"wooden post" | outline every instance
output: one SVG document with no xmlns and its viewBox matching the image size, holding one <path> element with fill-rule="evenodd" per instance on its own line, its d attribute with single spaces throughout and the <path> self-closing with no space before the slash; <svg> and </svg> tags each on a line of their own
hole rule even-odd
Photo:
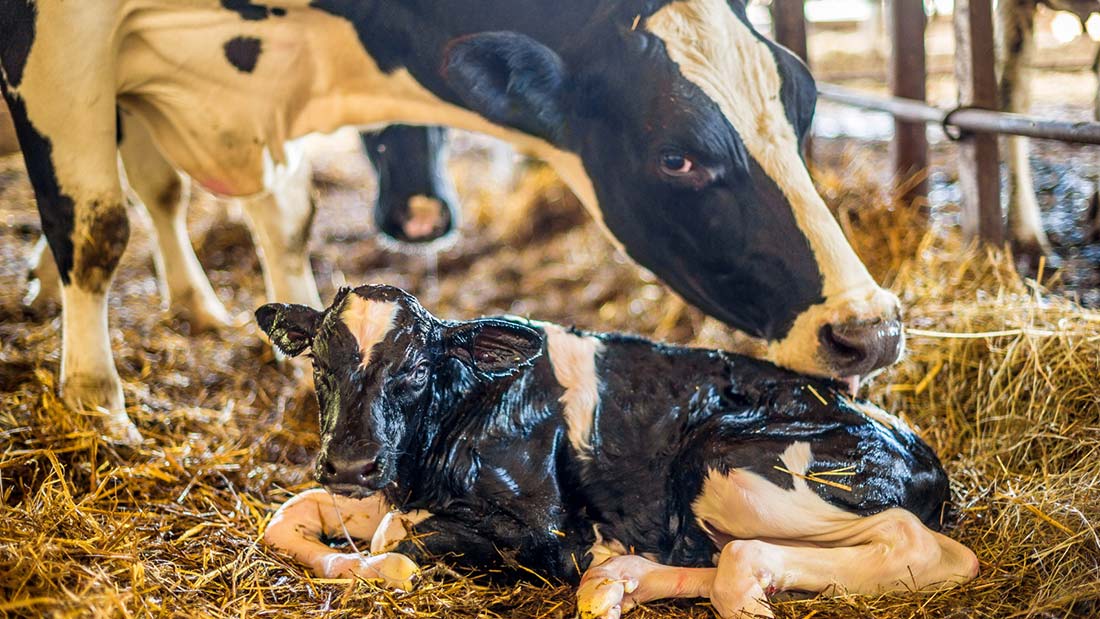
<svg viewBox="0 0 1100 619">
<path fill-rule="evenodd" d="M 808 64 L 808 56 L 806 23 L 804 9 L 804 0 L 773 0 L 772 7 L 772 12 L 776 41 L 792 51 Z"/>
<path fill-rule="evenodd" d="M 965 234 L 991 244 L 999 245 L 1004 242 L 1005 232 L 1000 201 L 999 155 L 997 136 L 993 134 L 967 134 L 959 141 L 959 168 L 960 186 L 963 196 L 962 223 Z M 955 69 L 959 92 L 959 105 L 994 110 L 998 108 L 995 74 L 994 43 L 991 0 L 955 0 L 954 19 L 956 39 L 956 58 Z"/>
<path fill-rule="evenodd" d="M 775 41 L 792 51 L 809 66 L 809 62 L 806 23 L 804 8 L 804 0 L 773 0 L 771 12 L 775 34 Z M 808 135 L 803 146 L 804 156 L 808 162 L 812 154 L 812 140 Z"/>
<path fill-rule="evenodd" d="M 926 17 L 921 0 L 886 0 L 887 18 L 891 35 L 891 46 L 890 79 L 893 96 L 926 102 L 926 62 L 925 39 Z M 899 120 L 895 118 L 895 135 L 892 147 L 892 156 L 896 180 L 903 191 L 900 197 L 907 202 L 919 201 L 923 205 L 927 205 L 929 157 L 925 123 Z"/>
</svg>

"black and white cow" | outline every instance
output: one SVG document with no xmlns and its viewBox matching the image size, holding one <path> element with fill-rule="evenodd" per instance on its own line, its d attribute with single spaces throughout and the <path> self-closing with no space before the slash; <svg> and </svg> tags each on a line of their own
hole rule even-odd
<svg viewBox="0 0 1100 619">
<path fill-rule="evenodd" d="M 380 131 L 360 132 L 361 142 L 376 173 L 378 189 L 372 215 L 383 242 L 390 240 L 413 247 L 438 247 L 445 244 L 459 224 L 460 213 L 456 191 L 446 171 L 447 133 L 440 127 L 414 127 L 394 125 Z M 204 273 L 189 258 L 183 265 L 170 261 L 180 256 L 166 252 L 157 254 L 156 267 L 161 290 L 175 312 L 190 322 L 195 332 L 225 326 L 225 314 L 216 298 L 207 299 L 210 311 L 194 311 L 197 298 L 180 298 L 190 278 L 205 279 Z M 61 278 L 44 234 L 33 249 L 28 261 L 28 289 L 23 302 L 35 312 L 60 302 Z M 168 235 L 169 248 L 175 235 L 184 235 L 176 242 L 184 253 L 191 246 L 184 223 L 190 179 L 183 176 L 166 188 L 179 202 L 178 210 L 146 208 L 160 236 Z M 13 134 L 6 142 L 3 128 L 9 121 L 6 106 L 0 106 L 0 156 L 19 150 Z M 131 189 L 132 201 L 144 205 L 146 198 Z M 302 188 L 283 188 L 284 193 L 300 195 Z M 292 177 L 295 182 L 307 182 L 307 175 L 299 174 Z M 124 159 L 125 168 L 134 168 L 138 163 Z M 274 290 L 268 290 L 271 301 L 280 297 Z M 179 273 L 183 267 L 194 269 L 191 273 Z M 131 149 L 122 149 L 124 156 Z"/>
<path fill-rule="evenodd" d="M 322 442 L 315 475 L 326 488 L 305 492 L 284 505 L 265 531 L 265 540 L 325 577 L 361 576 L 408 588 L 419 563 L 441 557 L 462 566 L 538 576 L 579 584 L 581 617 L 616 617 L 637 603 L 665 597 L 708 597 L 726 618 L 746 611 L 770 616 L 764 597 L 779 590 L 824 591 L 832 587 L 855 593 L 952 585 L 975 577 L 979 565 L 971 550 L 937 532 L 949 500 L 948 480 L 933 450 L 899 420 L 865 401 L 848 399 L 829 381 L 806 378 L 758 360 L 717 351 L 669 346 L 626 335 L 591 333 L 509 317 L 458 322 L 438 320 L 405 292 L 385 285 L 342 290 L 324 313 L 304 306 L 269 304 L 257 311 L 258 324 L 290 356 L 310 349 L 321 412 Z M 372 556 L 334 551 L 321 538 L 343 536 L 371 540 Z"/>
<path fill-rule="evenodd" d="M 1031 101 L 1030 67 L 1035 55 L 1035 22 L 1040 3 L 1055 10 L 1073 12 L 1084 23 L 1091 14 L 1100 12 L 1100 3 L 1096 0 L 1001 0 L 997 6 L 997 28 L 1002 57 L 999 87 L 999 102 L 1002 110 L 1025 114 L 1029 112 Z M 1008 171 L 1010 191 L 1007 212 L 1009 238 L 1018 250 L 1029 256 L 1050 255 L 1052 250 L 1041 221 L 1029 156 L 1030 152 L 1029 138 L 1012 136 L 1005 139 L 1009 150 Z M 1093 231 L 1085 236 L 1100 240 L 1100 201 L 1097 194 L 1092 197 L 1093 203 L 1084 223 Z M 1092 66 L 1098 81 L 1094 115 L 1100 121 L 1100 50 Z"/>
<path fill-rule="evenodd" d="M 101 407 L 110 413 L 110 434 L 135 441 L 138 432 L 124 413 L 121 383 L 110 353 L 106 293 L 130 233 L 116 161 L 120 151 L 131 184 L 154 217 L 170 289 L 199 321 L 224 322 L 224 312 L 185 239 L 177 169 L 217 194 L 240 197 L 256 226 L 269 288 L 276 299 L 321 307 L 305 249 L 313 210 L 308 191 L 308 167 L 291 145 L 294 137 L 344 126 L 399 123 L 455 126 L 501 137 L 551 164 L 626 252 L 705 312 L 755 337 L 763 357 L 799 371 L 852 379 L 894 362 L 904 346 L 897 298 L 877 285 L 851 248 L 811 182 L 798 148 L 813 116 L 816 94 L 812 77 L 794 56 L 752 30 L 742 0 L 577 0 L 567 5 L 535 0 L 270 0 L 116 0 L 92 3 L 56 0 L 0 0 L 0 84 L 13 116 L 42 221 L 63 285 L 61 394 L 75 408 Z"/>
<path fill-rule="evenodd" d="M 378 184 L 378 196 L 373 214 L 376 226 L 386 237 L 403 243 L 419 245 L 439 242 L 447 237 L 458 227 L 460 214 L 456 192 L 446 168 L 447 131 L 440 127 L 415 127 L 395 125 L 378 132 L 363 132 L 361 136 L 366 151 L 377 174 Z"/>
</svg>

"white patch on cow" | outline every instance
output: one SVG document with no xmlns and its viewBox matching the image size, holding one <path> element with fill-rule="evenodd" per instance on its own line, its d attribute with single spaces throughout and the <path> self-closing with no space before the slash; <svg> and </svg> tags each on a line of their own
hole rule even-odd
<svg viewBox="0 0 1100 619">
<path fill-rule="evenodd" d="M 596 409 L 599 399 L 599 380 L 596 364 L 597 356 L 602 353 L 604 346 L 596 337 L 571 334 L 561 326 L 548 323 L 531 323 L 542 328 L 546 334 L 548 355 L 557 381 L 566 390 L 559 400 L 564 406 L 563 414 L 568 428 L 568 437 L 575 450 L 583 456 L 591 452 L 591 437 Z"/>
<path fill-rule="evenodd" d="M 792 207 L 796 222 L 808 241 L 823 276 L 823 295 L 827 301 L 803 313 L 786 339 L 768 346 L 770 360 L 799 371 L 822 373 L 822 368 L 814 353 L 818 349 L 817 334 L 821 326 L 839 321 L 895 314 L 897 297 L 879 288 L 852 249 L 835 220 L 820 197 L 799 154 L 801 148 L 794 128 L 788 120 L 780 95 L 782 81 L 773 53 L 733 12 L 725 0 L 686 0 L 670 3 L 647 19 L 645 28 L 661 39 L 685 78 L 697 86 L 715 102 L 742 139 L 748 152 L 780 189 Z"/>
<path fill-rule="evenodd" d="M 806 480 L 798 476 L 805 474 L 812 459 L 810 443 L 798 442 L 788 447 L 780 456 L 780 461 L 787 470 L 797 474 L 792 476 L 793 489 L 785 490 L 756 473 L 745 469 L 735 469 L 725 476 L 712 469 L 704 482 L 703 489 L 693 504 L 693 511 L 699 523 L 709 531 L 717 531 L 737 539 L 751 539 L 762 535 L 751 519 L 743 518 L 741 506 L 751 502 L 761 519 L 769 522 L 769 538 L 795 540 L 803 537 L 807 520 L 825 523 L 851 520 L 856 516 L 826 502 L 809 487 Z M 771 466 L 771 463 L 762 462 L 760 466 Z"/>
<path fill-rule="evenodd" d="M 398 311 L 397 303 L 367 300 L 355 293 L 351 293 L 340 317 L 345 325 L 356 339 L 359 346 L 361 357 L 361 367 L 366 367 L 370 363 L 372 351 L 375 345 L 383 341 L 392 328 Z"/>
</svg>

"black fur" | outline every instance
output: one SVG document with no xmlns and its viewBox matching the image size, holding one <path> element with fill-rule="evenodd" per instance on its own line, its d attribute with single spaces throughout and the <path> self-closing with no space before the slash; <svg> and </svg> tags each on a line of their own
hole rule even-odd
<svg viewBox="0 0 1100 619">
<path fill-rule="evenodd" d="M 374 210 L 374 220 L 380 231 L 392 239 L 403 242 L 429 242 L 451 233 L 458 224 L 460 216 L 456 193 L 447 173 L 444 153 L 448 139 L 448 132 L 440 127 L 423 127 L 392 125 L 379 132 L 360 134 L 365 150 L 378 175 L 378 195 Z M 417 194 L 438 200 L 444 206 L 437 229 L 426 237 L 412 239 L 406 235 L 403 225 L 410 218 L 409 199 Z"/>
<path fill-rule="evenodd" d="M 808 484 L 826 502 L 861 516 L 896 507 L 907 509 L 935 529 L 949 498 L 947 478 L 934 452 L 911 431 L 885 427 L 865 416 L 827 382 L 799 376 L 760 361 L 722 352 L 663 345 L 630 336 L 592 333 L 605 347 L 597 362 L 599 396 L 589 454 L 578 454 L 569 441 L 551 358 L 524 344 L 530 325 L 521 321 L 440 322 L 422 309 L 414 298 L 387 286 L 367 286 L 342 293 L 317 326 L 312 342 L 318 396 L 322 410 L 322 445 L 317 469 L 323 484 L 333 463 L 361 460 L 366 452 L 378 458 L 374 476 L 367 485 L 325 483 L 334 491 L 361 497 L 380 490 L 400 510 L 423 509 L 434 515 L 416 527 L 416 541 L 403 542 L 397 550 L 419 559 L 449 555 L 454 563 L 485 569 L 513 566 L 510 575 L 524 577 L 520 565 L 546 577 L 576 583 L 589 560 L 585 554 L 594 541 L 593 528 L 639 553 L 653 553 L 662 564 L 708 566 L 723 539 L 703 532 L 691 507 L 710 471 L 750 470 L 784 489 L 792 486 L 791 474 L 777 470 L 782 452 L 796 442 L 809 442 L 814 456 L 807 473 L 847 468 L 854 476 L 842 478 L 852 491 L 815 483 Z M 400 304 L 394 330 L 374 349 L 369 365 L 361 367 L 357 344 L 338 317 L 349 294 Z M 481 346 L 462 334 L 481 324 L 507 335 L 495 347 L 511 350 L 516 359 L 510 372 L 482 373 L 474 361 Z"/>
<path fill-rule="evenodd" d="M 34 0 L 0 0 L 0 69 L 10 87 L 17 88 L 22 81 L 23 73 L 36 33 L 37 8 Z"/>
<path fill-rule="evenodd" d="M 57 265 L 62 283 L 66 285 L 70 284 L 74 260 L 72 233 L 74 226 L 74 200 L 61 191 L 52 162 L 52 144 L 49 138 L 38 132 L 29 120 L 23 99 L 8 90 L 0 79 L 0 88 L 8 105 L 29 176 L 32 180 L 42 227 Z"/>
<path fill-rule="evenodd" d="M 262 42 L 259 38 L 244 36 L 239 36 L 231 39 L 225 43 L 223 47 L 225 56 L 228 62 L 238 70 L 244 73 L 252 73 L 258 63 L 262 48 Z"/>
<path fill-rule="evenodd" d="M 286 9 L 279 7 L 270 7 L 266 5 L 254 3 L 250 0 L 221 0 L 222 6 L 227 9 L 238 13 L 242 19 L 252 21 L 257 21 L 266 19 L 271 16 L 280 17 L 286 15 Z"/>
</svg>

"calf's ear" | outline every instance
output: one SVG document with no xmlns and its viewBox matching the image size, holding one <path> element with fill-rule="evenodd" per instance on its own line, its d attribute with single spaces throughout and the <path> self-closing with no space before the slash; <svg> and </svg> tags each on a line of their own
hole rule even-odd
<svg viewBox="0 0 1100 619">
<path fill-rule="evenodd" d="M 512 32 L 486 32 L 457 38 L 450 42 L 445 53 L 441 72 L 447 83 L 468 107 L 495 123 L 512 127 L 555 143 L 559 141 L 564 123 L 563 94 L 566 72 L 562 59 L 552 50 L 528 36 Z"/>
<path fill-rule="evenodd" d="M 536 330 L 517 323 L 495 319 L 481 319 L 451 325 L 446 328 L 444 335 L 444 346 L 447 354 L 458 359 L 471 367 L 479 374 L 488 378 L 496 378 L 508 376 L 529 365 L 542 354 L 542 338 Z"/>
<path fill-rule="evenodd" d="M 322 313 L 308 306 L 292 304 L 272 303 L 263 306 L 256 310 L 255 314 L 258 325 L 276 347 L 284 353 L 292 357 L 301 354 L 305 349 L 310 347 L 321 317 Z"/>
</svg>

